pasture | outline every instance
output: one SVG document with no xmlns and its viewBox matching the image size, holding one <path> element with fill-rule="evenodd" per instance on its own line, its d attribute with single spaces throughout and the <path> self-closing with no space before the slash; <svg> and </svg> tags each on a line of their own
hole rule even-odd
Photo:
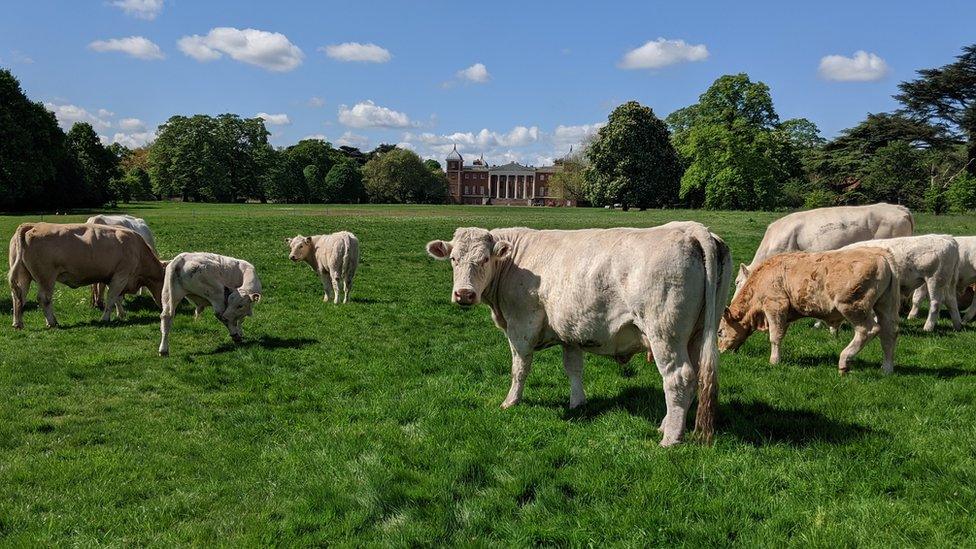
<svg viewBox="0 0 976 549">
<path fill-rule="evenodd" d="M 88 290 L 58 286 L 54 306 L 63 328 L 47 331 L 32 290 L 23 332 L 10 329 L 10 299 L 4 276 L 0 313 L 0 541 L 6 545 L 460 544 L 465 545 L 593 544 L 662 545 L 969 545 L 976 535 L 976 328 L 954 333 L 944 317 L 934 335 L 921 333 L 922 319 L 903 323 L 892 377 L 880 374 L 880 345 L 874 340 L 855 361 L 849 376 L 839 378 L 835 362 L 852 334 L 844 329 L 836 339 L 800 320 L 784 339 L 782 365 L 769 366 L 766 334 L 755 334 L 737 354 L 723 354 L 720 372 L 720 419 L 714 447 L 687 444 L 667 450 L 659 448 L 656 427 L 665 413 L 660 376 L 640 355 L 624 366 L 588 354 L 584 376 L 588 402 L 581 410 L 567 410 L 569 391 L 558 348 L 537 353 L 522 404 L 504 412 L 498 408 L 509 387 L 510 356 L 505 337 L 492 324 L 487 306 L 464 311 L 450 303 L 451 266 L 426 257 L 425 242 L 450 237 L 456 226 L 567 228 L 656 225 L 674 219 L 700 220 L 729 242 L 736 264 L 749 260 L 773 214 L 482 207 L 217 205 L 148 203 L 123 209 L 149 221 L 164 259 L 183 251 L 212 251 L 252 261 L 264 283 L 264 297 L 244 326 L 245 343 L 236 347 L 210 310 L 197 322 L 185 303 L 174 322 L 169 359 L 157 357 L 159 314 L 148 297 L 128 297 L 130 319 L 102 324 L 88 304 Z M 321 283 L 306 265 L 288 262 L 284 237 L 350 230 L 362 241 L 362 259 L 349 306 L 323 304 Z M 918 215 L 918 232 L 976 234 L 976 218 Z M 0 217 L 5 270 L 7 240 L 18 223 L 41 216 Z M 44 220 L 82 222 L 87 213 Z"/>
</svg>

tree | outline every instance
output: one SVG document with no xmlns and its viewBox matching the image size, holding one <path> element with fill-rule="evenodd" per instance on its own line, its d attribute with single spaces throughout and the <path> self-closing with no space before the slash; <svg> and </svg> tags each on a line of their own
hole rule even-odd
<svg viewBox="0 0 976 549">
<path fill-rule="evenodd" d="M 306 189 L 303 198 L 298 201 L 305 202 L 321 203 L 329 202 L 325 182 L 325 177 L 334 165 L 344 157 L 327 142 L 319 139 L 305 139 L 296 144 L 285 149 L 285 158 L 297 168 L 303 175 Z"/>
<path fill-rule="evenodd" d="M 586 144 L 585 146 L 556 161 L 559 168 L 550 178 L 550 196 L 555 198 L 570 199 L 579 202 L 587 200 L 586 192 L 587 188 L 585 176 L 587 167 L 586 152 L 590 144 Z"/>
<path fill-rule="evenodd" d="M 923 69 L 918 71 L 919 78 L 899 84 L 900 93 L 894 97 L 904 105 L 903 112 L 917 121 L 923 121 L 937 126 L 954 136 L 964 138 L 967 143 L 967 170 L 970 175 L 976 176 L 976 44 L 965 46 L 955 62 L 935 69 Z"/>
<path fill-rule="evenodd" d="M 443 170 L 442 166 L 441 166 L 440 162 L 434 159 L 424 159 L 424 164 L 430 171 L 435 172 L 442 172 Z"/>
<path fill-rule="evenodd" d="M 642 208 L 670 206 L 676 201 L 681 168 L 676 151 L 671 143 L 669 131 L 663 121 L 656 117 L 651 109 L 633 100 L 618 107 L 610 114 L 608 124 L 602 127 L 585 155 L 589 163 L 586 173 L 586 195 L 594 205 L 621 203 L 625 209 L 631 206 Z"/>
<path fill-rule="evenodd" d="M 325 179 L 324 185 L 328 203 L 359 203 L 365 194 L 361 173 L 358 164 L 349 159 L 344 159 L 331 168 Z"/>
<path fill-rule="evenodd" d="M 862 191 L 870 201 L 882 201 L 900 204 L 913 208 L 921 207 L 928 184 L 928 174 L 923 162 L 923 153 L 904 141 L 896 141 L 877 150 L 867 165 L 862 185 Z"/>
<path fill-rule="evenodd" d="M 9 70 L 0 69 L 0 211 L 20 211 L 80 206 L 76 172 L 65 147 L 65 135 L 58 125 L 55 116 L 40 103 L 31 101 L 23 92 L 18 81 Z"/>
<path fill-rule="evenodd" d="M 803 174 L 798 150 L 805 146 L 815 146 L 818 132 L 815 125 L 802 118 L 780 123 L 767 85 L 761 82 L 752 82 L 746 74 L 720 76 L 700 97 L 697 104 L 679 110 L 668 117 L 668 124 L 675 130 L 674 143 L 686 168 L 681 179 L 680 196 L 686 205 L 694 207 L 701 206 L 712 209 L 772 209 L 781 203 L 785 186 L 796 187 Z"/>
<path fill-rule="evenodd" d="M 120 175 L 119 167 L 119 160 L 113 152 L 104 146 L 90 124 L 83 122 L 76 122 L 66 135 L 65 144 L 75 161 L 82 186 L 80 205 L 99 206 L 111 200 L 115 200 L 111 187 L 111 181 Z"/>
<path fill-rule="evenodd" d="M 423 163 L 417 153 L 404 149 L 395 149 L 380 154 L 369 160 L 363 168 L 363 182 L 370 201 L 376 203 L 442 203 L 447 197 L 447 181 L 445 173 L 432 173 Z"/>
</svg>

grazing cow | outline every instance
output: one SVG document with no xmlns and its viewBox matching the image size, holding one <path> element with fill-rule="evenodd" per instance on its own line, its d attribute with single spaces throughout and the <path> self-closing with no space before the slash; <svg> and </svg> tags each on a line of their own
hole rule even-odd
<svg viewBox="0 0 976 549">
<path fill-rule="evenodd" d="M 855 242 L 889 237 L 912 236 L 914 229 L 914 219 L 909 210 L 903 206 L 880 203 L 871 205 L 821 208 L 793 213 L 778 219 L 769 225 L 752 261 L 748 266 L 741 264 L 735 282 L 735 295 L 739 292 L 750 273 L 764 260 L 779 253 L 798 251 L 824 251 L 838 249 Z"/>
<path fill-rule="evenodd" d="M 319 276 L 324 288 L 323 302 L 344 303 L 348 302 L 353 280 L 359 261 L 359 242 L 355 235 L 344 230 L 333 234 L 310 236 L 299 236 L 285 240 L 290 248 L 290 260 L 295 261 L 305 261 Z"/>
<path fill-rule="evenodd" d="M 959 263 L 956 287 L 957 303 L 961 306 L 960 297 L 967 292 L 972 293 L 971 287 L 976 281 L 976 236 L 957 237 L 953 237 L 959 246 Z M 918 313 L 918 307 L 921 301 L 929 297 L 927 286 L 923 284 L 915 292 L 912 299 L 912 310 Z M 968 299 L 965 312 L 962 316 L 962 322 L 967 323 L 973 320 L 976 315 L 976 299 Z M 910 313 L 910 317 L 915 317 Z"/>
<path fill-rule="evenodd" d="M 849 245 L 842 249 L 847 249 L 867 246 L 884 248 L 890 252 L 894 258 L 903 297 L 909 299 L 917 288 L 924 284 L 928 292 L 930 301 L 929 314 L 922 329 L 927 332 L 932 332 L 935 328 L 943 301 L 948 308 L 955 329 L 960 330 L 962 326 L 957 301 L 956 289 L 959 267 L 959 246 L 955 239 L 948 235 L 922 235 L 918 236 L 871 240 Z M 909 319 L 918 315 L 918 303 L 916 302 L 909 313 Z"/>
<path fill-rule="evenodd" d="M 99 214 L 88 218 L 85 223 L 88 224 L 94 224 L 123 227 L 134 231 L 142 237 L 153 252 L 158 254 L 155 245 L 154 236 L 148 225 L 144 219 L 127 215 L 111 215 Z M 99 309 L 103 308 L 105 286 L 102 284 L 94 284 L 92 288 L 91 302 L 93 307 Z M 138 291 L 142 295 L 142 288 Z"/>
<path fill-rule="evenodd" d="M 450 259 L 453 267 L 452 301 L 467 308 L 483 301 L 490 307 L 495 325 L 506 333 L 512 354 L 512 384 L 501 408 L 507 408 L 520 402 L 535 351 L 556 345 L 562 346 L 564 368 L 570 380 L 570 409 L 586 402 L 582 382 L 583 352 L 612 357 L 624 364 L 635 354 L 646 350 L 648 361 L 655 361 L 664 381 L 667 412 L 661 423 L 662 447 L 680 442 L 685 429 L 686 416 L 697 386 L 699 403 L 695 429 L 706 442 L 712 439 L 716 411 L 718 354 L 715 335 L 731 275 L 731 256 L 724 242 L 699 223 L 685 222 L 644 229 L 624 228 L 609 229 L 559 230 L 457 228 L 451 241 L 435 240 L 427 244 L 427 252 L 436 259 Z"/>
<path fill-rule="evenodd" d="M 233 342 L 239 343 L 243 340 L 241 324 L 245 316 L 252 316 L 252 306 L 261 299 L 261 283 L 252 265 L 246 261 L 210 253 L 180 253 L 167 266 L 162 290 L 161 339 L 159 354 L 166 357 L 169 353 L 169 334 L 177 305 L 185 298 L 189 298 L 196 306 L 195 314 L 197 318 L 209 303 L 214 309 L 215 315 L 228 329 Z"/>
<path fill-rule="evenodd" d="M 838 369 L 843 376 L 849 370 L 848 360 L 859 352 L 870 339 L 879 334 L 884 355 L 882 368 L 885 373 L 891 373 L 893 369 L 900 297 L 899 282 L 895 260 L 889 252 L 881 248 L 864 247 L 855 249 L 813 253 L 797 252 L 777 255 L 764 261 L 755 269 L 723 315 L 719 333 L 719 346 L 722 351 L 738 349 L 755 330 L 768 330 L 771 347 L 770 364 L 777 364 L 780 360 L 780 344 L 790 323 L 799 318 L 812 317 L 834 326 L 845 320 L 853 324 L 855 336 L 839 356 Z"/>
<path fill-rule="evenodd" d="M 60 282 L 72 288 L 99 283 L 108 285 L 108 298 L 104 306 L 102 320 L 109 321 L 111 309 L 115 308 L 119 320 L 125 316 L 121 298 L 124 293 L 133 293 L 147 286 L 158 305 L 163 284 L 164 265 L 141 237 L 129 229 L 101 225 L 71 224 L 25 223 L 18 227 L 10 242 L 9 264 L 10 268 L 8 275 L 13 303 L 13 328 L 23 328 L 22 316 L 25 300 L 32 280 L 38 282 L 38 301 L 43 308 L 48 327 L 58 326 L 54 313 L 52 301 L 55 282 Z"/>
</svg>

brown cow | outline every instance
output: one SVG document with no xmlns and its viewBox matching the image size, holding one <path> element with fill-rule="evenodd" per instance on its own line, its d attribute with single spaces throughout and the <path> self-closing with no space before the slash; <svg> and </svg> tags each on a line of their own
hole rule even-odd
<svg viewBox="0 0 976 549">
<path fill-rule="evenodd" d="M 814 253 L 795 252 L 774 256 L 761 263 L 751 275 L 725 312 L 719 330 L 719 345 L 721 350 L 736 350 L 755 330 L 768 331 L 771 347 L 770 364 L 778 364 L 780 356 L 779 345 L 791 321 L 805 317 L 818 318 L 833 327 L 846 320 L 854 327 L 854 338 L 840 355 L 838 367 L 842 375 L 848 372 L 848 360 L 859 352 L 870 339 L 879 334 L 884 356 L 882 367 L 885 373 L 892 373 L 900 299 L 899 282 L 892 255 L 883 248 L 865 248 Z"/>
<path fill-rule="evenodd" d="M 52 300 L 55 281 L 73 288 L 99 283 L 108 284 L 108 296 L 101 320 L 108 321 L 112 308 L 116 308 L 118 318 L 125 318 L 121 298 L 124 293 L 134 293 L 144 286 L 149 289 L 158 306 L 164 278 L 164 265 L 138 233 L 125 228 L 100 225 L 74 224 L 26 223 L 19 226 L 10 241 L 9 266 L 9 279 L 13 304 L 13 328 L 23 328 L 23 307 L 32 281 L 38 281 L 38 302 L 43 308 L 48 327 L 58 326 L 53 310 Z"/>
</svg>

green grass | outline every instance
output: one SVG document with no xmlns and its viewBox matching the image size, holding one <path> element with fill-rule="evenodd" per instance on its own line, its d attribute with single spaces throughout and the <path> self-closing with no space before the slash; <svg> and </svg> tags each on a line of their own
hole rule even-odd
<svg viewBox="0 0 976 549">
<path fill-rule="evenodd" d="M 626 365 L 587 355 L 585 381 L 589 400 L 582 412 L 567 411 L 568 389 L 558 348 L 538 353 L 522 404 L 506 412 L 498 408 L 508 389 L 510 361 L 507 343 L 484 306 L 466 311 L 450 305 L 451 268 L 426 257 L 423 247 L 429 239 L 449 238 L 456 226 L 564 228 L 656 225 L 676 218 L 701 220 L 729 242 L 736 262 L 750 258 L 772 214 L 479 207 L 311 207 L 141 204 L 127 210 L 149 220 L 164 258 L 182 251 L 214 251 L 254 262 L 265 286 L 264 298 L 244 325 L 246 344 L 236 347 L 210 313 L 196 323 L 185 305 L 174 323 L 171 358 L 157 358 L 158 314 L 148 298 L 130 298 L 130 319 L 103 325 L 86 303 L 87 290 L 58 287 L 54 303 L 63 329 L 47 330 L 32 297 L 23 332 L 11 330 L 7 290 L 0 296 L 0 538 L 4 545 L 142 545 L 476 544 L 779 545 L 971 545 L 976 538 L 976 328 L 953 334 L 944 318 L 934 336 L 921 333 L 921 320 L 904 323 L 893 376 L 881 376 L 879 343 L 871 342 L 845 378 L 838 377 L 835 360 L 851 334 L 846 330 L 836 339 L 800 320 L 785 337 L 782 365 L 768 366 L 768 341 L 758 333 L 736 354 L 722 355 L 720 424 L 714 447 L 687 445 L 661 450 L 656 426 L 664 412 L 660 375 L 639 356 Z M 322 304 L 320 283 L 306 265 L 289 263 L 283 237 L 348 229 L 359 235 L 363 254 L 351 305 Z M 918 216 L 919 231 L 976 235 L 976 218 Z M 40 217 L 0 217 L 0 235 L 7 239 L 18 223 Z M 78 215 L 44 219 L 66 222 L 84 220 Z"/>
</svg>

